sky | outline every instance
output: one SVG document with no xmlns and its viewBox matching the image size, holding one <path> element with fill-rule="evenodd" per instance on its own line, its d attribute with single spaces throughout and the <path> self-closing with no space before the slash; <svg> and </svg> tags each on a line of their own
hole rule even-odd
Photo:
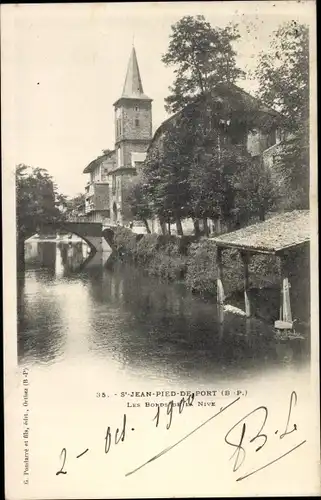
<svg viewBox="0 0 321 500">
<path fill-rule="evenodd" d="M 237 62 L 245 72 L 255 68 L 259 52 L 268 49 L 271 34 L 282 23 L 293 19 L 308 23 L 314 8 L 313 2 L 217 2 L 206 2 L 51 4 L 6 5 L 1 7 L 2 111 L 4 168 L 14 170 L 15 165 L 22 163 L 47 169 L 57 183 L 59 191 L 72 197 L 83 190 L 88 179 L 83 170 L 89 162 L 101 154 L 102 150 L 114 147 L 114 111 L 113 104 L 121 94 L 133 41 L 135 46 L 145 93 L 153 99 L 153 132 L 168 117 L 164 108 L 164 100 L 173 81 L 173 69 L 165 67 L 160 58 L 167 50 L 172 25 L 185 15 L 203 15 L 214 26 L 223 27 L 232 21 L 238 23 L 241 38 L 235 47 L 238 53 Z M 248 79 L 239 83 L 246 91 L 255 92 L 258 83 Z"/>
</svg>

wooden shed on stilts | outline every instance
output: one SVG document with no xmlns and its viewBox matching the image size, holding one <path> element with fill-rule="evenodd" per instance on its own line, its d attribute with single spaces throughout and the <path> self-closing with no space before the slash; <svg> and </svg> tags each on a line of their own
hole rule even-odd
<svg viewBox="0 0 321 500">
<path fill-rule="evenodd" d="M 244 266 L 244 290 L 245 316 L 249 318 L 252 314 L 251 300 L 249 294 L 249 264 L 253 254 L 260 254 L 273 255 L 279 259 L 281 279 L 280 287 L 281 291 L 280 316 L 273 326 L 280 330 L 293 330 L 293 312 L 291 308 L 290 291 L 290 276 L 289 269 L 291 265 L 293 252 L 299 248 L 308 245 L 310 240 L 310 214 L 308 210 L 296 210 L 289 212 L 285 212 L 262 222 L 215 237 L 209 238 L 217 245 L 217 301 L 219 308 L 219 321 L 224 321 L 225 296 L 224 291 L 224 278 L 222 256 L 223 249 L 235 249 L 239 250 Z"/>
</svg>

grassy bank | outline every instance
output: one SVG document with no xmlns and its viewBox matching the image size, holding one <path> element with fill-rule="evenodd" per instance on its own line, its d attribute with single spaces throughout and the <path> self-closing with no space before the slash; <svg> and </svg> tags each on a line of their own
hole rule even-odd
<svg viewBox="0 0 321 500">
<path fill-rule="evenodd" d="M 216 298 L 216 282 L 217 276 L 216 253 L 216 245 L 211 241 L 205 238 L 196 241 L 195 237 L 160 236 L 155 234 L 137 235 L 125 228 L 118 228 L 115 234 L 114 244 L 122 258 L 128 259 L 137 264 L 147 273 L 169 281 L 182 282 L 193 292 L 207 299 Z M 280 273 L 279 260 L 272 256 L 259 254 L 252 256 L 249 267 L 250 293 L 253 314 L 271 323 L 279 318 L 281 277 Z M 294 317 L 298 321 L 297 326 L 308 325 L 310 321 L 310 313 L 309 284 L 310 280 L 309 265 L 309 247 L 299 249 L 297 255 L 291 253 L 292 270 L 290 274 L 291 290 L 291 304 Z M 244 280 L 243 265 L 238 251 L 225 249 L 223 253 L 224 276 L 223 280 L 225 294 L 231 304 L 244 309 Z"/>
<path fill-rule="evenodd" d="M 162 236 L 154 234 L 137 235 L 124 228 L 118 228 L 115 233 L 114 243 L 117 250 L 123 257 L 128 258 L 140 265 L 148 273 L 170 281 L 184 281 L 189 289 L 203 296 L 215 296 L 217 272 L 216 259 L 216 247 L 214 243 L 205 238 L 196 241 L 194 237 L 187 237 L 179 238 L 175 236 Z M 276 258 L 258 255 L 253 257 L 250 266 L 250 279 L 252 287 L 259 288 L 269 285 L 276 285 L 280 280 L 278 263 Z M 238 250 L 225 250 L 223 254 L 225 292 L 227 296 L 243 289 L 243 266 Z"/>
</svg>

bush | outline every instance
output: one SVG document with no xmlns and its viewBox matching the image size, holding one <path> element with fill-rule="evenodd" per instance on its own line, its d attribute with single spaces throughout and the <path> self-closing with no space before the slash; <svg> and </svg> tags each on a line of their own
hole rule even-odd
<svg viewBox="0 0 321 500">
<path fill-rule="evenodd" d="M 260 288 L 272 285 L 280 285 L 280 272 L 279 261 L 276 257 L 268 255 L 257 254 L 252 257 L 249 266 L 249 273 L 250 283 L 252 287 Z"/>
<path fill-rule="evenodd" d="M 166 280 L 185 280 L 187 287 L 203 296 L 216 296 L 217 269 L 216 256 L 216 244 L 207 238 L 203 238 L 197 242 L 188 241 L 182 245 L 181 238 L 174 236 L 165 236 L 154 234 L 136 235 L 131 230 L 124 228 L 115 229 L 114 243 L 117 251 L 122 255 L 128 257 L 144 267 L 149 274 L 154 275 Z M 251 257 L 249 268 L 250 285 L 257 288 L 273 284 L 279 284 L 280 276 L 278 261 L 275 257 L 258 254 Z M 235 292 L 243 290 L 244 282 L 244 271 L 242 259 L 238 250 L 226 249 L 223 253 L 223 280 L 224 290 L 227 297 Z"/>
<path fill-rule="evenodd" d="M 158 234 L 148 234 L 143 236 L 137 244 L 136 249 L 136 253 L 137 253 L 136 257 L 138 262 L 142 264 L 146 264 L 150 262 L 150 260 L 155 258 L 157 252 L 158 246 Z"/>
<path fill-rule="evenodd" d="M 191 245 L 189 251 L 188 267 L 185 280 L 188 288 L 203 295 L 216 295 L 217 268 L 216 257 L 216 244 L 205 238 Z M 251 259 L 249 267 L 250 286 L 257 287 L 279 283 L 279 270 L 278 261 L 275 257 L 262 255 L 258 254 L 254 254 Z M 226 296 L 228 296 L 235 292 L 243 290 L 244 282 L 244 272 L 243 263 L 238 250 L 227 249 L 223 251 L 222 259 L 223 265 L 223 283 Z"/>
<path fill-rule="evenodd" d="M 217 275 L 216 270 L 216 246 L 206 239 L 202 239 L 197 243 L 195 243 L 190 246 L 188 254 L 188 264 L 186 276 L 185 278 L 187 286 L 193 291 L 195 291 L 203 295 L 208 294 L 214 295 L 216 292 L 216 279 Z"/>
<path fill-rule="evenodd" d="M 119 253 L 124 254 L 131 257 L 135 257 L 137 249 L 137 235 L 130 230 L 126 228 L 120 227 L 116 227 L 114 234 L 114 238 L 113 242 L 116 249 Z"/>
<path fill-rule="evenodd" d="M 149 235 L 144 235 L 137 245 L 137 252 L 136 256 L 137 262 L 144 265 L 146 270 L 151 274 L 155 275 L 167 280 L 179 280 L 183 279 L 186 271 L 187 258 L 180 254 L 179 239 L 171 236 L 165 237 L 151 234 Z"/>
</svg>

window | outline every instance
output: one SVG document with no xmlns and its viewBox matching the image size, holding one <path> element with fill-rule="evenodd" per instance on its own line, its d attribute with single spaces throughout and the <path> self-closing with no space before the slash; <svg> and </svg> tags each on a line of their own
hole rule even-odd
<svg viewBox="0 0 321 500">
<path fill-rule="evenodd" d="M 139 107 L 137 106 L 135 106 L 135 111 L 139 111 Z"/>
<path fill-rule="evenodd" d="M 135 121 L 135 126 L 138 127 L 139 125 L 139 119 L 136 118 Z"/>
<path fill-rule="evenodd" d="M 117 150 L 117 168 L 120 167 L 121 163 L 121 153 L 120 146 Z"/>
<path fill-rule="evenodd" d="M 121 122 L 121 118 L 117 118 L 116 129 L 117 133 L 117 137 L 119 137 L 121 135 L 122 131 Z"/>
</svg>

